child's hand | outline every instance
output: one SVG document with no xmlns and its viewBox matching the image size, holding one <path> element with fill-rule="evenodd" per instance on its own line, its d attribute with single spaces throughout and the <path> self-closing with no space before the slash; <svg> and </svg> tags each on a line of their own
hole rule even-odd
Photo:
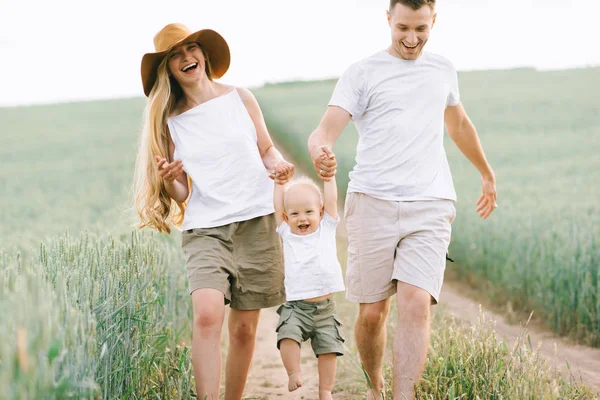
<svg viewBox="0 0 600 400">
<path fill-rule="evenodd" d="M 319 147 L 319 154 L 314 166 L 319 167 L 319 178 L 325 182 L 329 181 L 333 177 L 334 177 L 337 171 L 337 161 L 335 155 L 330 147 L 326 145 Z"/>
<path fill-rule="evenodd" d="M 277 184 L 283 185 L 289 181 L 293 177 L 295 170 L 294 165 L 286 161 L 280 161 L 274 168 L 270 176 Z"/>
<path fill-rule="evenodd" d="M 183 165 L 181 160 L 177 160 L 170 163 L 164 158 L 156 155 L 157 166 L 160 177 L 167 183 L 171 183 L 181 175 L 183 171 Z"/>
</svg>

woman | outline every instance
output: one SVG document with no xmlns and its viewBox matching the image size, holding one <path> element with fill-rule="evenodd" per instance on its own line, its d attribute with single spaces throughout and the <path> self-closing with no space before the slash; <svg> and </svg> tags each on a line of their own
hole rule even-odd
<svg viewBox="0 0 600 400">
<path fill-rule="evenodd" d="M 227 358 L 225 399 L 241 399 L 253 352 L 260 309 L 274 306 L 285 302 L 281 243 L 276 232 L 273 204 L 273 178 L 287 182 L 293 175 L 294 167 L 283 159 L 273 145 L 256 99 L 248 90 L 215 82 L 212 78 L 219 78 L 227 71 L 230 61 L 229 46 L 219 34 L 211 30 L 202 30 L 192 33 L 182 24 L 169 24 L 154 37 L 156 52 L 143 55 L 141 69 L 144 91 L 148 99 L 142 136 L 136 166 L 135 192 L 137 209 L 141 219 L 141 225 L 170 233 L 167 217 L 182 229 L 182 242 L 194 314 L 192 342 L 192 357 L 198 398 L 218 399 L 221 373 L 220 339 L 226 304 L 230 304 L 229 325 L 229 353 L 236 356 Z"/>
</svg>

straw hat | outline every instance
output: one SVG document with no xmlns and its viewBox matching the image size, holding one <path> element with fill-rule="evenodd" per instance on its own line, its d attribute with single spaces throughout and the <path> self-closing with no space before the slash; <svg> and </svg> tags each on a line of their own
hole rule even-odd
<svg viewBox="0 0 600 400">
<path fill-rule="evenodd" d="M 204 29 L 193 33 L 185 26 L 178 23 L 174 23 L 165 26 L 162 30 L 158 32 L 154 38 L 154 43 L 156 52 L 152 53 L 148 53 L 143 56 L 141 64 L 141 74 L 143 87 L 145 95 L 149 95 L 156 80 L 157 76 L 157 69 L 163 59 L 172 48 L 180 44 L 195 42 L 200 44 L 204 49 L 208 55 L 212 72 L 214 78 L 219 78 L 223 76 L 229 68 L 230 62 L 230 52 L 228 44 L 221 35 L 210 29 Z"/>
</svg>

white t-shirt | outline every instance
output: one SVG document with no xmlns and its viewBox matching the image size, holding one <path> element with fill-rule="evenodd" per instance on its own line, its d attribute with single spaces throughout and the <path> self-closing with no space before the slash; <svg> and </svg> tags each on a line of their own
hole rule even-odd
<svg viewBox="0 0 600 400">
<path fill-rule="evenodd" d="M 291 301 L 309 299 L 345 290 L 341 267 L 337 257 L 336 234 L 336 229 L 339 219 L 335 220 L 325 212 L 318 227 L 314 232 L 307 235 L 297 235 L 291 232 L 289 225 L 285 221 L 276 229 L 282 239 L 284 256 L 286 300 Z"/>
<path fill-rule="evenodd" d="M 329 104 L 343 108 L 351 114 L 359 135 L 356 158 L 356 164 L 350 174 L 348 192 L 361 192 L 383 200 L 401 201 L 443 199 L 456 200 L 452 179 L 443 145 L 444 113 L 446 107 L 458 105 L 460 101 L 457 74 L 452 64 L 442 56 L 424 52 L 417 60 L 404 60 L 390 55 L 387 51 L 381 51 L 350 66 L 338 80 Z"/>
<path fill-rule="evenodd" d="M 207 228 L 226 225 L 235 222 L 248 220 L 273 213 L 273 182 L 270 178 L 261 158 L 257 143 L 257 133 L 253 122 L 236 88 L 235 89 L 230 92 L 201 104 L 177 116 L 168 118 L 168 127 L 175 146 L 174 160 L 181 159 L 185 171 L 192 178 L 191 196 L 185 211 L 182 229 Z"/>
</svg>

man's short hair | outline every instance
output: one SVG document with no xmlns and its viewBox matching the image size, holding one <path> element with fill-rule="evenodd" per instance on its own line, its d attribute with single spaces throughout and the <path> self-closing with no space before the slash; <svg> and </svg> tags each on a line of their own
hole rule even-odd
<svg viewBox="0 0 600 400">
<path fill-rule="evenodd" d="M 390 12 L 394 7 L 395 5 L 399 3 L 409 7 L 415 11 L 426 5 L 430 6 L 433 9 L 435 6 L 436 0 L 390 0 Z"/>
</svg>

